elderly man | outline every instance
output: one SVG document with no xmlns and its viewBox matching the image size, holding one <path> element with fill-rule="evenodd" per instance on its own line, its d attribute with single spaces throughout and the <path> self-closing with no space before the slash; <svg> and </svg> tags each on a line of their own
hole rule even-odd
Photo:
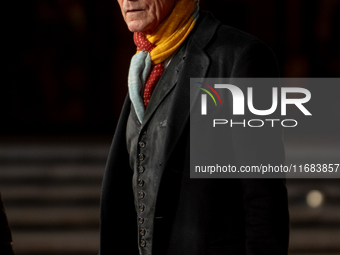
<svg viewBox="0 0 340 255">
<path fill-rule="evenodd" d="M 236 255 L 244 254 L 259 255 L 288 254 L 289 219 L 285 181 L 281 179 L 189 179 L 189 93 L 190 77 L 277 77 L 277 68 L 275 58 L 267 46 L 254 37 L 227 26 L 222 25 L 208 13 L 199 12 L 197 0 L 118 0 L 124 18 L 130 31 L 134 33 L 134 41 L 137 47 L 137 52 L 132 58 L 128 78 L 128 94 L 116 129 L 103 180 L 101 203 L 101 232 L 100 255 L 118 254 L 173 255 L 217 255 L 221 254 Z M 234 144 L 238 146 L 226 145 L 227 156 L 235 161 L 250 160 L 255 156 L 260 159 L 270 157 L 272 162 L 281 163 L 285 160 L 280 131 L 273 128 L 271 132 L 261 135 L 253 135 L 251 130 L 233 133 Z"/>
</svg>

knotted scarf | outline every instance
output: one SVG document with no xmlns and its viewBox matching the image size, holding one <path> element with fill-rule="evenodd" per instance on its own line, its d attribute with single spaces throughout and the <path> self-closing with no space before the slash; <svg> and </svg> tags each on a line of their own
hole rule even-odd
<svg viewBox="0 0 340 255">
<path fill-rule="evenodd" d="M 159 24 L 155 31 L 146 35 L 141 32 L 134 33 L 134 40 L 137 46 L 137 53 L 133 56 L 131 60 L 128 79 L 129 95 L 140 123 L 143 121 L 145 110 L 148 104 L 154 89 L 165 69 L 164 62 L 167 59 L 177 50 L 191 32 L 198 17 L 198 5 L 196 5 L 194 0 L 178 0 L 169 16 Z"/>
</svg>

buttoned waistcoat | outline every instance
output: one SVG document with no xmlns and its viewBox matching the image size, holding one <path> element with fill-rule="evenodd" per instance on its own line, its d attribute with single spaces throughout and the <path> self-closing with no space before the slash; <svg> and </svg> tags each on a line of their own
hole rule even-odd
<svg viewBox="0 0 340 255">
<path fill-rule="evenodd" d="M 171 59 L 172 65 L 168 66 L 159 81 L 152 95 L 151 99 L 145 112 L 145 117 L 142 123 L 138 120 L 134 107 L 131 105 L 130 113 L 127 124 L 126 135 L 126 142 L 130 160 L 130 167 L 133 172 L 132 185 L 137 216 L 136 223 L 138 227 L 138 239 L 139 253 L 142 255 L 148 255 L 152 254 L 153 240 L 153 232 L 155 224 L 157 225 L 159 221 L 163 221 L 163 215 L 156 214 L 155 206 L 161 177 L 164 169 L 161 161 L 165 135 L 167 131 L 168 115 L 173 104 L 175 103 L 174 90 L 177 84 L 173 82 L 171 82 L 176 71 L 176 66 L 183 61 L 185 50 L 185 42 L 175 56 Z"/>
<path fill-rule="evenodd" d="M 161 174 L 159 183 L 156 190 L 155 215 L 161 215 L 161 219 L 154 223 L 153 228 L 151 254 L 156 255 L 170 255 L 189 254 L 193 255 L 246 254 L 287 254 L 289 234 L 289 217 L 285 179 L 190 179 L 189 166 L 189 113 L 190 107 L 189 92 L 190 78 L 197 77 L 277 77 L 277 67 L 275 57 L 267 46 L 254 37 L 230 27 L 222 25 L 208 13 L 201 13 L 199 20 L 187 41 L 185 53 L 180 62 L 171 62 L 173 74 L 168 82 L 173 84 L 173 102 L 169 109 L 163 147 L 158 160 Z M 127 120 L 130 113 L 131 102 L 127 96 L 117 126 L 110 151 L 103 180 L 101 202 L 100 255 L 120 254 L 121 248 L 125 254 L 138 254 L 137 215 L 135 210 L 132 183 L 132 171 L 129 165 L 129 157 L 126 146 L 126 136 Z M 226 146 L 225 151 L 232 163 L 252 165 L 260 162 L 279 164 L 284 162 L 284 152 L 280 128 L 262 129 L 251 129 L 233 128 L 229 132 L 231 142 Z M 140 131 L 147 132 L 147 128 Z M 228 102 L 230 108 L 232 102 Z"/>
</svg>

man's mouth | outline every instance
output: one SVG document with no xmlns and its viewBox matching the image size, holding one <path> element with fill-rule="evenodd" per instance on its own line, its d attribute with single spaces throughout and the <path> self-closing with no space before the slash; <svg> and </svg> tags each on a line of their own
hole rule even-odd
<svg viewBox="0 0 340 255">
<path fill-rule="evenodd" d="M 143 11 L 143 9 L 130 9 L 132 10 L 127 10 L 127 13 L 132 13 L 136 12 Z"/>
</svg>

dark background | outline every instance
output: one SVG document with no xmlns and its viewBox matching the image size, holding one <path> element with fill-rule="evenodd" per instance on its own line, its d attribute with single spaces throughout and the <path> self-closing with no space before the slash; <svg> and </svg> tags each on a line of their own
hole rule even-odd
<svg viewBox="0 0 340 255">
<path fill-rule="evenodd" d="M 130 59 L 135 52 L 132 36 L 123 21 L 117 1 L 107 0 L 18 0 L 2 2 L 2 74 L 0 94 L 0 188 L 12 230 L 16 254 L 27 255 L 84 255 L 97 254 L 99 239 L 99 201 L 101 182 L 107 155 L 114 130 L 127 90 L 127 76 Z M 215 17 L 223 23 L 237 28 L 256 36 L 270 46 L 276 55 L 282 77 L 340 77 L 340 0 L 201 0 L 201 9 L 211 11 Z M 331 179 L 319 180 L 290 179 L 288 183 L 291 229 L 290 255 L 340 255 L 340 181 Z M 317 125 L 304 129 L 286 129 L 285 143 L 288 161 L 297 162 L 332 155 L 332 159 L 339 160 L 339 125 L 327 125 L 327 118 L 339 119 L 340 102 L 338 93 L 334 93 L 322 102 L 324 108 L 314 99 L 307 108 L 321 116 L 322 109 L 333 109 L 332 113 L 324 114 L 326 130 Z M 320 88 L 310 88 L 313 95 L 325 92 Z M 317 203 L 321 195 L 321 202 Z"/>
</svg>

